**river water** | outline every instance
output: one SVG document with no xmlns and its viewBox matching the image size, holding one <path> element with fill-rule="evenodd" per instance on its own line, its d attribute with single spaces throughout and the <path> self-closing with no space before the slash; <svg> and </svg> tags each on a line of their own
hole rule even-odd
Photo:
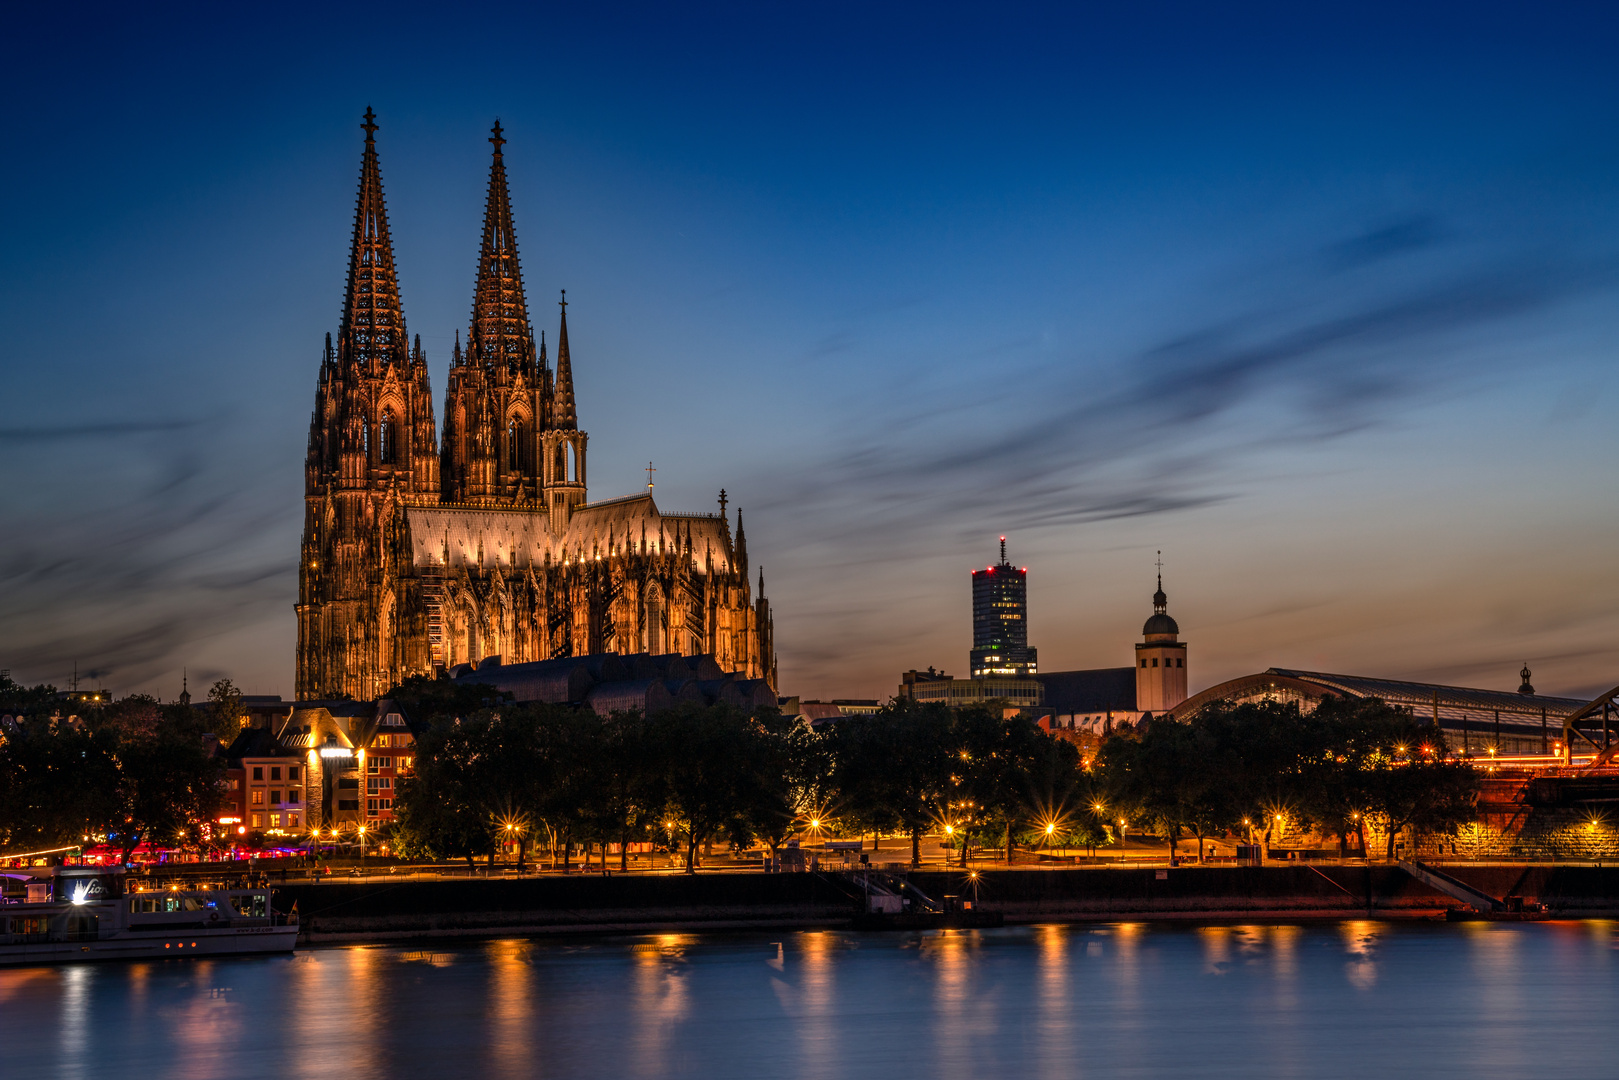
<svg viewBox="0 0 1619 1080">
<path fill-rule="evenodd" d="M 957 1078 L 1044 1077 L 1327 1077 L 1612 1078 L 1619 1072 L 1619 924 L 1607 922 L 1421 925 L 1367 922 L 1303 926 L 1052 925 L 977 932 L 862 934 L 672 935 L 570 943 L 507 940 L 461 945 L 326 947 L 281 957 L 0 969 L 0 1071 L 7 1077 L 273 1078 L 696 1077 Z"/>
</svg>

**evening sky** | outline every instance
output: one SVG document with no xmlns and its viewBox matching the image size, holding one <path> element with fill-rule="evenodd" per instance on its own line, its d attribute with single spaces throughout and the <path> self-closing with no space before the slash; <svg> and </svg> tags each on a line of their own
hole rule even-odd
<svg viewBox="0 0 1619 1080">
<path fill-rule="evenodd" d="M 1619 270 L 1619 16 L 1611 5 L 819 5 L 165 6 L 11 10 L 0 46 L 6 168 L 0 171 L 0 369 L 4 375 L 0 668 L 65 685 L 73 666 L 114 690 L 173 693 L 227 673 L 250 692 L 291 694 L 303 455 L 322 342 L 338 323 L 366 106 L 373 108 L 408 329 L 423 340 L 440 409 L 451 342 L 468 320 L 493 120 L 500 118 L 534 329 L 554 338 L 557 289 L 567 288 L 581 424 L 589 433 L 592 498 L 637 491 L 652 460 L 661 508 L 708 511 L 727 488 L 774 606 L 783 693 L 885 697 L 910 666 L 963 671 L 970 635 L 968 570 L 992 561 L 1000 533 L 1030 576 L 1030 635 L 1046 670 L 1125 665 L 1149 609 L 1156 554 L 1191 657 L 1193 687 L 1275 665 L 1512 689 L 1527 659 L 1543 692 L 1588 693 L 1619 682 L 1614 423 Z"/>
</svg>

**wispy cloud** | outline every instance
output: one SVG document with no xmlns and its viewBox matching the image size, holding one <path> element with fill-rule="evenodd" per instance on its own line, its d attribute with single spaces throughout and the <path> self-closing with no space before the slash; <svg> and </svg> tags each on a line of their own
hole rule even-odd
<svg viewBox="0 0 1619 1080">
<path fill-rule="evenodd" d="M 75 661 L 81 674 L 126 689 L 178 668 L 212 638 L 262 618 L 293 596 L 294 541 L 286 535 L 287 509 L 265 498 L 265 472 L 252 467 L 239 433 L 222 424 L 159 420 L 150 422 L 71 425 L 4 433 L 8 473 L 29 479 L 36 506 L 19 506 L 8 523 L 7 543 L 0 550 L 0 657 L 21 677 L 60 680 Z M 50 446 L 50 454 L 31 453 L 34 446 Z M 75 446 L 75 440 L 89 441 L 97 449 Z"/>
<path fill-rule="evenodd" d="M 816 522 L 843 529 L 852 507 L 871 546 L 965 517 L 1023 529 L 1182 511 L 1228 500 L 1242 491 L 1231 466 L 1247 454 L 1334 441 L 1389 421 L 1411 405 L 1470 393 L 1491 371 L 1501 350 L 1464 347 L 1511 340 L 1525 322 L 1563 303 L 1616 285 L 1615 265 L 1570 252 L 1477 250 L 1432 215 L 1418 215 L 1311 247 L 1256 276 L 1244 300 L 1223 299 L 1220 315 L 1187 324 L 1134 352 L 1098 362 L 1068 357 L 1015 369 L 1015 391 L 1000 382 L 920 388 L 902 420 L 873 417 L 792 485 L 777 485 L 769 510 L 804 518 L 803 540 L 816 540 Z M 1214 302 L 1193 297 L 1186 309 L 1208 309 Z"/>
</svg>

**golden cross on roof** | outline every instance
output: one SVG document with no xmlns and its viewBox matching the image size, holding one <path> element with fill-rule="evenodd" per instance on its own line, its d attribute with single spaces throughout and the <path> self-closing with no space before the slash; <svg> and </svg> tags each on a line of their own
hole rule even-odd
<svg viewBox="0 0 1619 1080">
<path fill-rule="evenodd" d="M 652 475 L 656 470 L 650 460 L 645 470 L 648 475 L 647 487 L 649 491 L 653 489 L 654 485 Z"/>
</svg>

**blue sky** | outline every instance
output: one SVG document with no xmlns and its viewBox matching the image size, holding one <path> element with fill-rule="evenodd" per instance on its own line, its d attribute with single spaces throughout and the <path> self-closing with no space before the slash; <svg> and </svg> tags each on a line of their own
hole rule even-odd
<svg viewBox="0 0 1619 1080">
<path fill-rule="evenodd" d="M 821 4 L 359 10 L 342 6 L 13 12 L 0 45 L 7 169 L 0 170 L 0 365 L 4 374 L 0 667 L 63 684 L 74 663 L 116 690 L 177 691 L 179 670 L 290 695 L 302 457 L 321 341 L 337 327 L 366 105 L 373 106 L 409 330 L 422 336 L 440 396 L 450 344 L 468 318 L 492 119 L 501 118 L 531 309 L 550 332 L 557 289 L 568 288 L 582 427 L 590 431 L 592 497 L 632 492 L 651 458 L 665 509 L 708 509 L 722 485 L 747 514 L 750 548 L 775 604 L 784 693 L 886 697 L 905 667 L 963 668 L 970 635 L 968 569 L 989 562 L 1000 532 L 1031 576 L 1031 637 L 1047 670 L 1126 664 L 1148 606 L 1156 550 L 1191 653 L 1193 686 L 1275 665 L 1509 687 L 1527 659 L 1541 689 L 1580 694 L 1619 682 L 1612 363 L 1619 340 L 1619 88 L 1614 9 L 1601 5 L 958 6 Z"/>
</svg>

